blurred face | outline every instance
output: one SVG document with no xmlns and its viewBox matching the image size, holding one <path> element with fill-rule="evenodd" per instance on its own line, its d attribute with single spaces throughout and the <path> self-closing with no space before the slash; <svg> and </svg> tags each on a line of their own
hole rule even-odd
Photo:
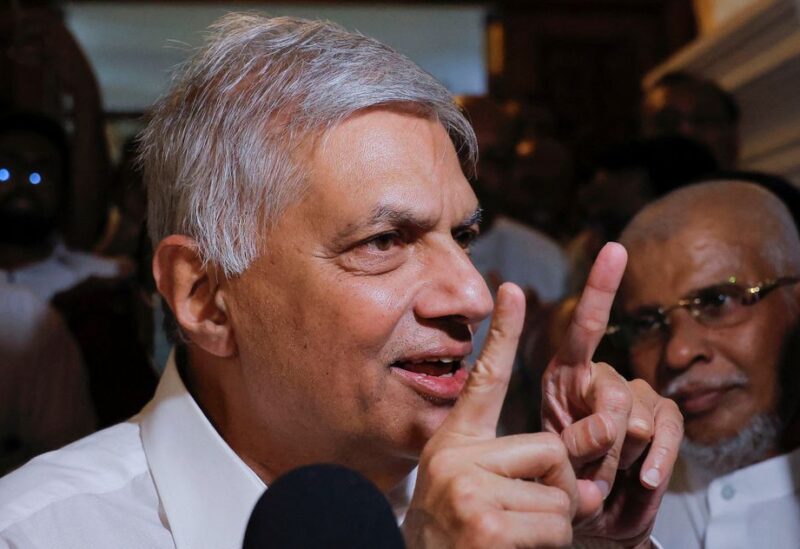
<svg viewBox="0 0 800 549">
<path fill-rule="evenodd" d="M 645 98 L 643 108 L 644 130 L 646 135 L 657 135 L 672 134 L 681 135 L 695 140 L 707 146 L 722 168 L 730 169 L 736 166 L 738 151 L 738 138 L 736 125 L 728 119 L 728 115 L 719 99 L 710 92 L 696 89 L 690 86 L 655 87 Z"/>
<path fill-rule="evenodd" d="M 632 168 L 621 170 L 610 170 L 600 169 L 589 184 L 584 187 L 579 194 L 579 201 L 589 221 L 600 223 L 609 228 L 612 232 L 621 230 L 633 216 L 640 209 L 652 198 L 652 192 L 650 180 L 645 170 L 638 168 Z"/>
<path fill-rule="evenodd" d="M 284 453 L 301 456 L 300 461 L 340 461 L 369 473 L 372 467 L 385 467 L 392 459 L 410 462 L 444 419 L 459 394 L 467 374 L 461 359 L 472 351 L 470 325 L 488 316 L 492 307 L 490 293 L 468 257 L 468 247 L 476 232 L 476 199 L 462 172 L 453 146 L 441 124 L 416 116 L 385 110 L 371 110 L 348 119 L 319 140 L 310 153 L 310 188 L 302 200 L 286 211 L 268 237 L 264 254 L 229 287 L 228 311 L 235 330 L 239 357 L 248 384 L 246 396 L 259 430 L 273 436 Z"/>
<path fill-rule="evenodd" d="M 0 135 L 0 241 L 19 245 L 36 244 L 49 237 L 56 227 L 61 181 L 61 156 L 58 150 L 46 139 L 34 133 L 22 131 L 14 131 Z"/>
<path fill-rule="evenodd" d="M 775 412 L 778 398 L 777 384 L 785 336 L 797 320 L 792 303 L 794 288 L 776 289 L 757 303 L 745 309 L 740 321 L 729 327 L 708 327 L 695 320 L 686 309 L 677 308 L 668 314 L 669 324 L 661 335 L 634 344 L 630 353 L 632 367 L 636 376 L 644 379 L 660 393 L 676 400 L 684 415 L 686 436 L 689 440 L 703 444 L 713 444 L 732 438 L 757 415 Z M 742 239 L 740 231 L 715 225 L 713 221 L 703 220 L 692 224 L 665 242 L 652 241 L 630 250 L 630 260 L 623 284 L 621 303 L 626 314 L 631 315 L 653 306 L 670 306 L 694 291 L 721 283 L 733 275 L 748 286 L 769 278 L 793 274 L 778 272 L 758 253 L 757 237 Z"/>
</svg>

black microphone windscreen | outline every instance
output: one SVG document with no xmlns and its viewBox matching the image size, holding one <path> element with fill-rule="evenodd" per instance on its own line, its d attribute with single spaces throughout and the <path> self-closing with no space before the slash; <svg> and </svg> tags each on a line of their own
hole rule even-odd
<svg viewBox="0 0 800 549">
<path fill-rule="evenodd" d="M 404 541 L 391 508 L 385 496 L 364 476 L 347 468 L 331 464 L 306 466 L 296 469 L 276 479 L 257 502 L 249 520 L 244 538 L 243 549 L 277 548 L 282 549 L 303 548 L 404 549 Z"/>
</svg>

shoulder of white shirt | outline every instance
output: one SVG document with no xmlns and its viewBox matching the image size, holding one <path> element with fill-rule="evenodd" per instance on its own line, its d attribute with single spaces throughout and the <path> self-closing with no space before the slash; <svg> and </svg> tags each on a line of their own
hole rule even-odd
<svg viewBox="0 0 800 549">
<path fill-rule="evenodd" d="M 83 277 L 93 276 L 112 277 L 119 275 L 121 269 L 118 261 L 112 258 L 104 257 L 93 254 L 71 249 L 59 241 L 54 249 L 52 257 L 57 261 L 66 267 L 78 273 Z"/>
<path fill-rule="evenodd" d="M 95 433 L 55 451 L 43 454 L 33 459 L 26 465 L 0 479 L 0 532 L 24 521 L 40 512 L 59 506 L 68 506 L 71 498 L 84 495 L 100 496 L 125 488 L 128 484 L 141 475 L 149 473 L 139 434 L 138 420 L 134 419 L 121 423 Z"/>
</svg>

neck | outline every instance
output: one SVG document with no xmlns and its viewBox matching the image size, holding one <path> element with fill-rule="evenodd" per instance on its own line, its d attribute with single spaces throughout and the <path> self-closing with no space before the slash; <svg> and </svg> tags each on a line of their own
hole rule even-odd
<svg viewBox="0 0 800 549">
<path fill-rule="evenodd" d="M 40 261 L 46 258 L 51 254 L 54 247 L 48 240 L 40 244 L 29 246 L 24 246 L 12 244 L 0 244 L 0 268 L 8 270 L 12 270 L 20 268 L 26 265 Z"/>
<path fill-rule="evenodd" d="M 381 491 L 387 492 L 401 483 L 416 466 L 416 460 L 410 457 L 388 457 L 357 444 L 354 452 L 338 447 L 335 440 L 321 440 L 313 435 L 303 436 L 312 429 L 300 429 L 295 425 L 286 426 L 253 408 L 252 401 L 244 388 L 246 382 L 236 359 L 211 356 L 188 343 L 185 352 L 177 354 L 179 370 L 187 388 L 203 412 L 220 435 L 236 454 L 268 485 L 281 475 L 300 466 L 322 463 L 334 463 L 356 470 L 373 482 Z M 258 398 L 259 403 L 270 399 Z"/>
</svg>

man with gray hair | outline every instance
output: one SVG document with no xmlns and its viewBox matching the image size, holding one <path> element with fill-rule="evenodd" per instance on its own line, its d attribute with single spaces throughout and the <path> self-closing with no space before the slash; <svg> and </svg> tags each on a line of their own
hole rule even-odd
<svg viewBox="0 0 800 549">
<path fill-rule="evenodd" d="M 470 261 L 469 247 L 478 230 L 479 206 L 467 180 L 477 155 L 474 134 L 447 91 L 410 61 L 380 43 L 328 23 L 233 14 L 218 22 L 208 45 L 195 55 L 154 110 L 142 138 L 155 283 L 175 318 L 177 343 L 154 398 L 137 417 L 34 461 L 0 482 L 0 547 L 239 547 L 250 511 L 265 487 L 289 470 L 312 463 L 331 462 L 353 468 L 373 482 L 392 503 L 409 547 L 549 547 L 569 544 L 575 532 L 616 540 L 628 547 L 645 547 L 680 444 L 681 420 L 676 407 L 642 382 L 627 383 L 610 365 L 591 362 L 625 264 L 624 249 L 611 244 L 598 259 L 564 347 L 553 360 L 545 378 L 545 422 L 551 432 L 496 438 L 495 431 L 524 314 L 524 296 L 511 284 L 499 288 L 492 329 L 480 357 L 469 372 L 463 359 L 471 353 L 471 327 L 490 314 L 493 305 L 485 283 Z"/>
<path fill-rule="evenodd" d="M 684 415 L 686 435 L 677 468 L 654 528 L 658 539 L 668 547 L 716 549 L 742 547 L 797 548 L 800 544 L 800 417 L 798 404 L 797 327 L 800 310 L 800 243 L 795 222 L 783 201 L 761 186 L 735 179 L 706 182 L 676 191 L 643 209 L 624 231 L 621 239 L 631 255 L 618 298 L 620 323 L 610 328 L 628 347 L 632 373 L 646 380 L 665 397 L 675 399 Z"/>
</svg>

